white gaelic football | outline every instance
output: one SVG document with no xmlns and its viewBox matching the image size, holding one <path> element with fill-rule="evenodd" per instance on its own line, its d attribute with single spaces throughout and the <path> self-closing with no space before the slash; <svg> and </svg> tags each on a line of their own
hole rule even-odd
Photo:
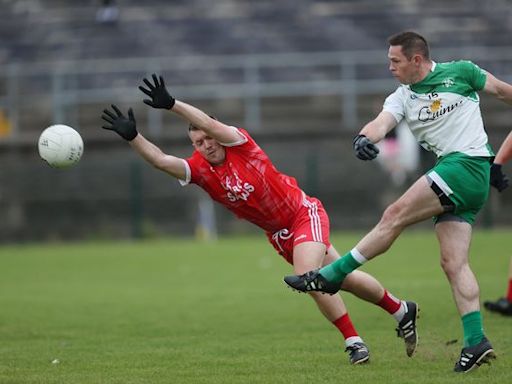
<svg viewBox="0 0 512 384">
<path fill-rule="evenodd" d="M 46 128 L 41 134 L 38 141 L 38 148 L 40 157 L 44 160 L 51 166 L 57 168 L 67 168 L 77 163 L 80 159 L 82 155 L 84 147 L 82 138 L 78 132 L 72 128 L 66 125 L 57 124 Z"/>
</svg>

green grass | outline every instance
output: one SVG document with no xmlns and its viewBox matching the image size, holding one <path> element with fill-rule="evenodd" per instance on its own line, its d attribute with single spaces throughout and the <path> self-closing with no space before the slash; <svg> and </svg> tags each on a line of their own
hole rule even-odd
<svg viewBox="0 0 512 384">
<path fill-rule="evenodd" d="M 499 356 L 492 367 L 485 366 L 468 375 L 456 375 L 451 370 L 460 350 L 461 328 L 448 285 L 440 267 L 436 240 L 432 232 L 408 232 L 401 237 L 387 254 L 367 264 L 363 269 L 372 273 L 397 296 L 418 301 L 421 307 L 419 350 L 413 359 L 406 357 L 402 341 L 395 336 L 393 319 L 379 308 L 344 294 L 352 319 L 371 350 L 371 363 L 365 366 L 350 366 L 339 334 L 319 313 L 310 299 L 285 288 L 282 278 L 291 269 L 272 249 L 263 236 L 224 239 L 214 244 L 197 243 L 190 240 L 172 240 L 130 243 L 101 243 L 13 246 L 0 247 L 0 383 L 209 383 L 414 383 L 506 383 L 512 381 L 512 319 L 483 312 L 485 329 Z M 470 261 L 479 279 L 483 299 L 494 299 L 504 294 L 511 246 L 511 231 L 475 233 Z M 339 233 L 331 238 L 340 251 L 350 248 L 360 235 Z M 445 345 L 452 339 L 460 340 L 455 345 Z"/>
</svg>

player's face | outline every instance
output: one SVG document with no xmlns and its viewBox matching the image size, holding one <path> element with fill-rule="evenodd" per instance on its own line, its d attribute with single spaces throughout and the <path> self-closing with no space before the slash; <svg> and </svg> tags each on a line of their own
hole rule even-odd
<svg viewBox="0 0 512 384">
<path fill-rule="evenodd" d="M 193 147 L 211 164 L 216 165 L 220 164 L 224 161 L 225 157 L 225 148 L 221 145 L 214 139 L 209 136 L 204 132 L 200 130 L 194 130 L 189 132 L 189 136 L 192 142 Z"/>
<path fill-rule="evenodd" d="M 416 54 L 410 60 L 405 56 L 402 51 L 402 46 L 390 46 L 388 53 L 389 64 L 389 68 L 393 76 L 402 84 L 412 84 L 417 81 L 419 74 L 419 66 Z"/>
</svg>

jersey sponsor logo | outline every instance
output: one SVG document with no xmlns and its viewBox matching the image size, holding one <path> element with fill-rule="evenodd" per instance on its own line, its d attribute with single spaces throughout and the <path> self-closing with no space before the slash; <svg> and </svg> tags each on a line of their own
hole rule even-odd
<svg viewBox="0 0 512 384">
<path fill-rule="evenodd" d="M 440 98 L 432 102 L 430 106 L 423 107 L 419 110 L 418 117 L 418 121 L 424 122 L 433 121 L 451 112 L 456 108 L 463 104 L 464 99 L 459 100 L 455 103 L 445 107 L 442 107 Z"/>
<path fill-rule="evenodd" d="M 243 182 L 239 177 L 237 173 L 233 171 L 233 175 L 226 176 L 223 183 L 221 183 L 223 187 L 227 192 L 227 197 L 230 202 L 235 202 L 239 200 L 247 201 L 250 195 L 255 189 L 253 185 L 247 182 Z"/>
</svg>

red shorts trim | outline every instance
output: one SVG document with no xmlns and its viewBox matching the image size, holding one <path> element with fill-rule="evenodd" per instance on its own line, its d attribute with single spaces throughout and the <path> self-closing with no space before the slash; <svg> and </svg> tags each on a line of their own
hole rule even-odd
<svg viewBox="0 0 512 384">
<path fill-rule="evenodd" d="M 279 254 L 285 258 L 287 262 L 293 265 L 293 250 L 295 246 L 304 242 L 320 242 L 326 245 L 328 250 L 330 246 L 329 235 L 329 227 L 330 225 L 328 216 L 321 202 L 315 198 L 305 198 L 302 207 L 298 212 L 291 228 L 284 228 L 274 233 L 266 233 L 270 242 Z"/>
</svg>

